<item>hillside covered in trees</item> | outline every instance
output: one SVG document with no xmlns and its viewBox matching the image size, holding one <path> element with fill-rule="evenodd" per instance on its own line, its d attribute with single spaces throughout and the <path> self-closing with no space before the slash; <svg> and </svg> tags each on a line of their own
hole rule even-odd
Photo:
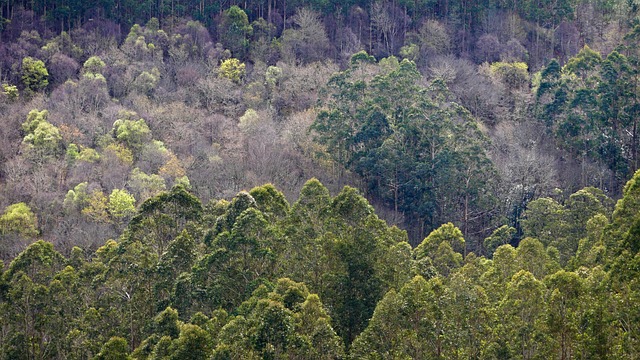
<svg viewBox="0 0 640 360">
<path fill-rule="evenodd" d="M 640 312 L 638 214 L 640 87 L 640 4 L 633 0 L 486 1 L 443 0 L 397 1 L 100 1 L 0 1 L 0 260 L 0 359 L 252 359 L 363 359 L 535 359 L 624 359 L 640 357 L 638 318 Z"/>
</svg>

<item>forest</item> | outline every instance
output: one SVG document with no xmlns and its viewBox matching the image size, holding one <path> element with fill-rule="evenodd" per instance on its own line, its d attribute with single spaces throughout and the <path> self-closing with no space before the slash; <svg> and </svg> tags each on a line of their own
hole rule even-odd
<svg viewBox="0 0 640 360">
<path fill-rule="evenodd" d="M 0 0 L 0 359 L 640 359 L 640 3 L 636 0 L 349 0 L 198 0 L 144 1 Z"/>
</svg>

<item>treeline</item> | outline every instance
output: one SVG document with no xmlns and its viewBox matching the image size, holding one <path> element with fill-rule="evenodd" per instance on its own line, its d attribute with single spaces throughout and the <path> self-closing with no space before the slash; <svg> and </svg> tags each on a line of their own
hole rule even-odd
<svg viewBox="0 0 640 360">
<path fill-rule="evenodd" d="M 352 188 L 346 187 L 335 197 L 316 179 L 306 182 L 293 206 L 270 184 L 239 193 L 230 201 L 212 201 L 204 205 L 180 184 L 145 201 L 116 241 L 109 240 L 93 253 L 74 246 L 68 258 L 56 251 L 51 243 L 37 240 L 10 262 L 0 275 L 0 350 L 6 359 L 343 359 L 449 359 L 470 358 L 503 359 L 523 358 L 628 359 L 638 356 L 639 276 L 637 263 L 640 250 L 637 227 L 640 172 L 626 185 L 623 198 L 616 205 L 599 191 L 590 187 L 576 192 L 565 205 L 547 197 L 532 202 L 524 217 L 525 237 L 516 249 L 508 244 L 516 229 L 501 227 L 484 241 L 489 258 L 471 253 L 461 231 L 449 222 L 434 230 L 414 249 L 407 243 L 407 233 L 380 220 L 369 203 Z"/>
<path fill-rule="evenodd" d="M 325 57 L 337 60 L 362 49 L 377 57 L 405 54 L 427 61 L 434 54 L 452 53 L 479 62 L 517 56 L 536 69 L 552 58 L 566 60 L 587 43 L 606 53 L 611 50 L 625 30 L 638 24 L 638 5 L 632 1 L 620 0 L 498 1 L 436 0 L 351 1 L 249 0 L 148 1 L 112 0 L 95 1 L 51 0 L 26 1 L 4 0 L 0 3 L 0 34 L 5 41 L 11 41 L 20 36 L 21 31 L 34 29 L 47 36 L 65 31 L 95 30 L 108 33 L 122 40 L 131 26 L 146 23 L 153 18 L 159 19 L 162 28 L 173 28 L 181 17 L 196 20 L 205 26 L 215 41 L 224 43 L 226 29 L 224 12 L 232 6 L 242 7 L 251 27 L 234 29 L 255 38 L 265 37 L 268 43 L 287 34 L 287 29 L 306 28 L 314 21 L 308 16 L 299 17 L 299 9 L 311 10 L 321 19 L 329 41 L 326 49 L 319 48 Z M 245 61 L 243 53 L 232 55 Z"/>
</svg>

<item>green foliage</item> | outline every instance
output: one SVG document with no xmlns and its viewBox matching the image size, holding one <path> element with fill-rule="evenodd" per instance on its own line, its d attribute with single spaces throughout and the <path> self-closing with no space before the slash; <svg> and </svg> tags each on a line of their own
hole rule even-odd
<svg viewBox="0 0 640 360">
<path fill-rule="evenodd" d="M 555 267 L 544 246 L 538 239 L 528 237 L 522 240 L 518 246 L 516 259 L 519 263 L 520 268 L 525 270 L 537 279 L 543 279 L 547 274 L 552 273 Z"/>
<path fill-rule="evenodd" d="M 62 347 L 64 343 L 64 335 L 69 329 L 63 315 L 73 316 L 77 315 L 76 305 L 70 295 L 77 289 L 77 274 L 73 268 L 69 267 L 64 268 L 64 260 L 60 254 L 55 252 L 52 245 L 40 241 L 31 245 L 13 261 L 5 276 L 8 286 L 7 291 L 4 295 L 4 300 L 16 307 L 5 308 L 3 312 L 3 319 L 10 319 L 21 323 L 25 325 L 11 337 L 7 349 L 7 355 L 14 357 L 16 353 L 23 354 L 24 358 L 46 358 L 50 352 L 46 347 L 38 346 L 44 341 L 55 347 Z"/>
<path fill-rule="evenodd" d="M 69 190 L 66 195 L 63 204 L 66 209 L 75 210 L 82 210 L 88 203 L 89 199 L 88 186 L 88 182 L 82 182 L 77 185 L 72 189 Z"/>
<path fill-rule="evenodd" d="M 405 59 L 399 62 L 394 58 L 383 59 L 377 66 L 365 52 L 353 56 L 350 68 L 333 76 L 328 83 L 330 94 L 312 127 L 318 142 L 326 147 L 326 156 L 362 176 L 368 185 L 368 189 L 397 212 L 404 212 L 417 225 L 432 229 L 438 225 L 452 220 L 453 214 L 442 209 L 454 209 L 475 213 L 492 206 L 492 199 L 486 192 L 495 181 L 495 174 L 491 163 L 486 154 L 486 139 L 468 112 L 459 105 L 449 100 L 448 91 L 441 81 L 435 80 L 426 87 L 420 84 L 420 75 L 414 63 Z M 372 79 L 363 76 L 368 66 L 378 72 Z M 472 225 L 468 217 L 459 219 L 466 232 Z M 465 189 L 448 194 L 454 184 L 466 184 Z"/>
<path fill-rule="evenodd" d="M 244 10 L 235 5 L 233 5 L 222 13 L 221 21 L 218 26 L 218 31 L 220 35 L 223 46 L 227 49 L 229 49 L 234 57 L 241 59 L 245 58 L 249 45 L 248 37 L 252 35 L 253 29 L 249 22 L 247 15 Z"/>
<path fill-rule="evenodd" d="M 600 190 L 588 186 L 570 195 L 564 206 L 550 198 L 540 198 L 529 203 L 521 221 L 524 236 L 534 237 L 539 240 L 547 247 L 553 247 L 559 251 L 561 265 L 567 264 L 576 253 L 580 242 L 587 234 L 587 222 L 596 215 L 610 216 L 613 201 Z"/>
<path fill-rule="evenodd" d="M 278 219 L 282 219 L 289 213 L 289 204 L 284 195 L 280 192 L 271 184 L 266 184 L 259 187 L 255 187 L 249 191 L 249 195 L 251 195 L 255 201 L 258 209 L 264 213 L 272 222 Z"/>
<path fill-rule="evenodd" d="M 128 148 L 122 144 L 111 143 L 105 148 L 105 152 L 114 154 L 116 158 L 120 160 L 124 164 L 128 165 L 132 165 L 134 160 L 133 152 Z"/>
<path fill-rule="evenodd" d="M 265 80 L 268 85 L 272 88 L 278 85 L 283 75 L 282 69 L 280 67 L 274 66 L 269 66 L 267 69 L 265 76 Z"/>
<path fill-rule="evenodd" d="M 57 271 L 61 270 L 64 264 L 65 259 L 61 254 L 54 250 L 53 244 L 39 240 L 30 245 L 17 256 L 13 259 L 6 270 L 3 275 L 3 279 L 7 281 L 17 280 L 22 277 L 29 277 L 28 281 L 32 281 L 42 285 L 49 283 Z"/>
<path fill-rule="evenodd" d="M 461 231 L 451 223 L 446 223 L 430 233 L 415 250 L 416 260 L 428 256 L 433 257 L 442 243 L 448 244 L 449 248 L 459 253 L 463 253 L 465 250 L 465 241 Z"/>
<path fill-rule="evenodd" d="M 87 59 L 83 65 L 83 70 L 85 74 L 102 74 L 104 68 L 105 68 L 106 64 L 102 61 L 100 57 L 96 56 L 92 56 L 88 59 Z"/>
<path fill-rule="evenodd" d="M 524 234 L 528 236 L 534 237 L 541 241 L 543 244 L 548 245 L 557 237 L 565 234 L 564 207 L 551 198 L 540 198 L 529 203 L 527 211 L 525 213 L 524 218 L 521 222 Z"/>
<path fill-rule="evenodd" d="M 186 227 L 189 222 L 200 218 L 202 211 L 202 205 L 198 198 L 189 193 L 183 186 L 175 186 L 168 192 L 163 192 L 144 201 L 140 206 L 137 214 L 129 221 L 127 236 L 130 241 L 136 242 L 141 241 L 159 256 L 165 251 L 168 244 Z"/>
<path fill-rule="evenodd" d="M 41 150 L 47 154 L 55 154 L 59 152 L 59 150 L 62 138 L 58 128 L 47 121 L 42 121 L 33 131 L 33 132 L 25 136 L 23 142 L 31 145 L 35 148 Z"/>
<path fill-rule="evenodd" d="M 243 212 L 249 208 L 256 208 L 257 206 L 255 199 L 247 192 L 241 191 L 236 195 L 228 205 L 224 215 L 219 217 L 216 221 L 215 230 L 219 233 L 225 230 L 231 230 L 237 219 Z"/>
<path fill-rule="evenodd" d="M 360 63 L 369 63 L 374 64 L 376 61 L 375 57 L 369 55 L 366 51 L 362 50 L 352 55 L 350 61 L 352 66 L 357 66 L 359 62 Z"/>
<path fill-rule="evenodd" d="M 327 243 L 322 236 L 326 230 L 325 223 L 329 214 L 329 209 L 331 198 L 328 189 L 321 184 L 317 179 L 311 179 L 305 183 L 301 190 L 299 198 L 293 205 L 287 219 L 285 231 L 291 245 L 284 251 L 283 258 L 291 259 L 285 263 L 285 273 L 290 274 L 292 278 L 301 279 L 310 287 L 316 288 L 322 283 L 322 275 L 328 271 L 328 262 L 323 260 L 325 247 Z"/>
<path fill-rule="evenodd" d="M 326 242 L 326 251 L 332 255 L 334 263 L 330 265 L 329 273 L 323 277 L 327 280 L 319 294 L 326 300 L 333 310 L 332 315 L 336 322 L 336 329 L 346 343 L 350 343 L 364 328 L 375 307 L 376 303 L 389 288 L 402 286 L 402 283 L 389 283 L 384 280 L 396 279 L 390 273 L 397 271 L 406 273 L 410 269 L 401 267 L 407 262 L 387 263 L 393 257 L 385 258 L 385 254 L 396 244 L 406 239 L 406 234 L 396 232 L 376 217 L 371 206 L 354 188 L 346 187 L 332 200 L 328 210 L 330 214 L 327 223 L 329 230 L 324 237 Z"/>
<path fill-rule="evenodd" d="M 500 352 L 507 352 L 508 357 L 531 358 L 538 356 L 544 357 L 547 349 L 543 346 L 547 344 L 544 331 L 544 302 L 542 301 L 544 292 L 544 284 L 527 271 L 522 270 L 515 274 L 504 290 L 504 296 L 497 310 L 501 322 L 497 327 L 498 339 L 498 344 L 503 343 L 505 348 Z"/>
<path fill-rule="evenodd" d="M 68 163 L 73 164 L 79 156 L 79 149 L 77 145 L 72 143 L 67 146 L 66 157 Z"/>
<path fill-rule="evenodd" d="M 96 150 L 88 147 L 86 147 L 81 146 L 80 151 L 77 155 L 76 159 L 80 161 L 83 161 L 89 163 L 94 163 L 100 159 L 100 156 Z"/>
<path fill-rule="evenodd" d="M 640 237 L 638 216 L 637 215 L 640 208 L 640 171 L 636 171 L 632 179 L 628 181 L 624 188 L 624 196 L 616 204 L 611 223 L 605 230 L 602 236 L 607 251 L 611 252 L 614 269 L 611 274 L 615 280 L 621 283 L 632 279 L 636 276 L 638 267 L 636 263 L 638 259 L 638 253 L 640 250 Z M 637 290 L 638 284 L 633 282 L 634 290 Z M 629 296 L 628 291 L 623 291 Z"/>
<path fill-rule="evenodd" d="M 134 168 L 131 173 L 129 185 L 138 195 L 139 199 L 147 199 L 160 193 L 166 190 L 166 182 L 162 177 L 156 174 L 147 174 L 143 172 L 138 168 Z"/>
<path fill-rule="evenodd" d="M 157 68 L 153 68 L 150 72 L 142 71 L 135 79 L 132 85 L 133 89 L 139 93 L 147 95 L 151 95 L 154 90 L 157 86 L 160 79 L 160 73 Z"/>
<path fill-rule="evenodd" d="M 93 221 L 99 223 L 110 223 L 112 219 L 109 215 L 108 211 L 109 207 L 109 200 L 102 190 L 98 189 L 92 191 L 88 198 L 86 202 L 86 206 L 81 210 L 82 214 L 86 216 Z"/>
<path fill-rule="evenodd" d="M 25 87 L 26 93 L 30 95 L 45 89 L 49 84 L 48 80 L 49 74 L 43 61 L 30 57 L 25 57 L 22 61 L 22 72 L 21 79 Z"/>
<path fill-rule="evenodd" d="M 270 358 L 284 357 L 289 358 L 296 357 L 308 359 L 337 359 L 343 356 L 343 345 L 330 324 L 331 321 L 317 295 L 309 293 L 304 284 L 294 282 L 288 279 L 279 279 L 271 292 L 265 287 L 258 288 L 252 296 L 239 307 L 239 314 L 225 325 L 221 330 L 219 337 L 220 342 L 216 348 L 214 358 L 223 358 L 228 355 L 237 358 L 251 358 L 255 357 Z"/>
<path fill-rule="evenodd" d="M 244 114 L 240 117 L 238 126 L 244 133 L 251 134 L 258 130 L 261 121 L 260 117 L 256 111 L 252 109 L 247 109 Z"/>
<path fill-rule="evenodd" d="M 135 198 L 124 189 L 114 189 L 109 196 L 108 209 L 110 215 L 117 219 L 120 219 L 125 217 L 132 216 L 135 212 Z"/>
<path fill-rule="evenodd" d="M 19 97 L 19 92 L 17 86 L 13 85 L 6 84 L 2 84 L 2 89 L 3 93 L 7 96 L 10 101 L 14 101 L 18 99 Z"/>
<path fill-rule="evenodd" d="M 557 214 L 544 209 L 561 209 L 568 226 L 582 231 L 578 255 L 566 266 L 583 266 L 576 272 L 561 269 L 557 248 L 533 238 L 522 239 L 516 249 L 505 243 L 513 234 L 513 229 L 500 228 L 486 241 L 496 247 L 491 261 L 470 253 L 462 260 L 465 242 L 461 231 L 450 222 L 439 227 L 412 252 L 405 233 L 378 220 L 368 202 L 353 188 L 346 188 L 333 199 L 319 181 L 312 179 L 305 184 L 298 200 L 290 207 L 282 194 L 269 184 L 205 209 L 215 220 L 204 220 L 202 204 L 181 186 L 143 202 L 119 242 L 109 241 L 88 259 L 77 247 L 67 261 L 51 244 L 39 240 L 15 258 L 0 277 L 0 305 L 4 311 L 2 321 L 12 335 L 3 346 L 3 357 L 27 352 L 31 357 L 48 356 L 38 344 L 45 338 L 67 357 L 97 354 L 97 358 L 173 359 L 276 358 L 332 359 L 345 358 L 443 358 L 455 353 L 461 358 L 490 358 L 561 357 L 581 351 L 594 357 L 617 345 L 619 354 L 632 354 L 634 341 L 619 324 L 638 319 L 634 312 L 638 286 L 634 260 L 638 250 L 634 180 L 630 181 L 609 226 L 606 212 L 611 203 L 602 193 L 588 187 L 570 196 L 564 206 L 547 199 L 529 209 L 539 209 L 537 221 L 531 213 L 525 228 L 530 232 Z M 113 222 L 116 211 L 108 207 L 112 200 L 99 190 L 89 192 L 87 183 L 80 183 L 67 194 L 64 207 L 84 210 L 85 214 Z M 216 227 L 208 244 L 200 243 L 208 226 Z M 286 274 L 305 281 L 309 286 L 280 276 Z M 133 354 L 125 341 L 118 334 L 131 339 Z M 418 275 L 410 279 L 412 270 L 429 277 Z"/>
<path fill-rule="evenodd" d="M 520 62 L 506 63 L 502 62 L 491 63 L 491 72 L 498 77 L 510 90 L 521 89 L 527 85 L 529 81 L 528 68 L 527 64 Z"/>
<path fill-rule="evenodd" d="M 173 289 L 172 287 L 173 283 L 180 274 L 184 273 L 188 273 L 191 269 L 196 259 L 197 254 L 197 245 L 192 236 L 184 229 L 176 238 L 169 243 L 166 251 L 161 255 L 157 269 L 157 273 L 162 279 L 156 288 L 158 301 L 168 299 Z"/>
<path fill-rule="evenodd" d="M 516 233 L 516 229 L 506 225 L 504 225 L 494 230 L 492 234 L 484 240 L 484 246 L 486 250 L 489 257 L 492 257 L 497 248 L 503 245 L 508 244 Z"/>
<path fill-rule="evenodd" d="M 278 246 L 274 230 L 267 222 L 263 214 L 253 207 L 249 207 L 236 217 L 231 230 L 220 233 L 216 238 L 211 246 L 216 250 L 203 258 L 198 265 L 195 272 L 197 284 L 202 287 L 208 287 L 210 292 L 206 298 L 213 298 L 217 300 L 215 304 L 229 310 L 238 305 L 247 296 L 247 292 L 253 291 L 260 283 L 273 276 L 276 257 L 274 251 Z"/>
<path fill-rule="evenodd" d="M 602 60 L 601 55 L 597 52 L 593 50 L 586 44 L 577 55 L 569 60 L 565 65 L 563 69 L 566 72 L 572 73 L 580 76 L 583 75 L 587 75 L 592 72 L 601 64 Z"/>
<path fill-rule="evenodd" d="M 581 300 L 584 292 L 584 281 L 580 278 L 578 274 L 562 270 L 544 279 L 548 290 L 550 292 L 547 319 L 548 332 L 555 341 L 554 350 L 559 358 L 567 357 L 576 351 L 576 345 L 582 332 L 581 325 L 581 321 L 584 304 Z"/>
<path fill-rule="evenodd" d="M 138 152 L 151 138 L 151 132 L 144 119 L 135 120 L 125 119 L 117 119 L 113 125 L 113 133 L 116 139 L 126 145 L 131 149 Z"/>
<path fill-rule="evenodd" d="M 366 358 L 378 358 L 388 359 L 405 357 L 410 358 L 427 358 L 439 356 L 437 347 L 438 333 L 441 329 L 442 323 L 438 320 L 442 315 L 437 308 L 437 301 L 433 286 L 438 286 L 438 283 L 429 283 L 422 277 L 416 276 L 398 292 L 390 290 L 378 304 L 368 327 L 355 339 L 350 352 L 351 357 L 355 359 Z"/>
<path fill-rule="evenodd" d="M 181 360 L 204 360 L 209 359 L 211 348 L 211 341 L 209 333 L 208 333 L 197 325 L 187 324 L 182 324 L 179 337 L 172 343 L 170 359 Z"/>
<path fill-rule="evenodd" d="M 419 51 L 419 47 L 415 44 L 410 44 L 403 46 L 400 51 L 400 55 L 402 58 L 414 61 L 418 58 Z"/>
<path fill-rule="evenodd" d="M 23 140 L 23 143 L 27 144 L 39 154 L 44 156 L 49 155 L 56 155 L 60 152 L 62 143 L 62 137 L 58 128 L 47 121 L 48 111 L 46 110 L 39 111 L 34 109 L 27 116 L 27 120 L 22 124 L 22 128 L 26 134 Z"/>
<path fill-rule="evenodd" d="M 3 213 L 0 217 L 0 227 L 3 235 L 10 234 L 12 233 L 30 238 L 36 237 L 39 233 L 37 226 L 37 219 L 35 215 L 25 203 L 22 202 L 10 205 L 5 208 Z"/>
<path fill-rule="evenodd" d="M 585 46 L 575 57 L 571 58 L 560 71 L 558 62 L 553 62 L 543 71 L 540 86 L 537 92 L 538 101 L 537 106 L 539 113 L 546 123 L 547 127 L 554 135 L 559 146 L 569 152 L 577 163 L 581 165 L 580 178 L 581 186 L 608 182 L 608 188 L 613 188 L 616 193 L 622 183 L 619 179 L 627 179 L 638 167 L 638 134 L 635 114 L 637 110 L 637 101 L 634 95 L 637 89 L 632 80 L 635 71 L 631 59 L 615 50 L 604 58 L 598 53 Z M 612 173 L 611 177 L 601 176 L 600 179 L 588 169 L 591 162 L 604 166 Z"/>
<path fill-rule="evenodd" d="M 245 64 L 240 62 L 238 59 L 234 58 L 223 60 L 218 70 L 218 74 L 219 76 L 230 80 L 236 83 L 240 83 L 244 79 L 245 75 Z"/>
<path fill-rule="evenodd" d="M 130 359 L 129 355 L 127 342 L 124 338 L 118 337 L 112 337 L 109 341 L 104 344 L 99 354 L 94 358 L 97 360 L 126 360 Z"/>
</svg>

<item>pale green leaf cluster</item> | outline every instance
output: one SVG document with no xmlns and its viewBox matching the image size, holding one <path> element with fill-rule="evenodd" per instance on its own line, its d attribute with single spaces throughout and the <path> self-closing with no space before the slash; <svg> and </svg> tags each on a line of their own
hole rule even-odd
<svg viewBox="0 0 640 360">
<path fill-rule="evenodd" d="M 39 233 L 37 226 L 37 219 L 30 207 L 23 202 L 18 203 L 7 206 L 0 217 L 0 230 L 3 235 L 12 233 L 27 237 L 36 237 Z"/>
<path fill-rule="evenodd" d="M 231 58 L 226 60 L 222 61 L 218 70 L 218 73 L 220 77 L 226 78 L 234 82 L 238 83 L 244 78 L 245 74 L 245 64 L 240 62 L 237 58 Z"/>
<path fill-rule="evenodd" d="M 27 116 L 27 120 L 21 125 L 26 134 L 23 140 L 24 143 L 35 149 L 45 155 L 56 155 L 61 151 L 62 141 L 62 137 L 58 128 L 47 121 L 47 119 L 49 112 L 46 110 L 39 111 L 34 109 Z"/>
<path fill-rule="evenodd" d="M 123 119 L 119 119 L 114 122 L 113 127 L 115 138 L 126 145 L 133 150 L 140 150 L 151 138 L 151 132 L 144 119 L 135 120 Z"/>
<path fill-rule="evenodd" d="M 43 61 L 41 60 L 30 57 L 25 57 L 22 62 L 22 74 L 21 78 L 23 83 L 25 86 L 25 91 L 30 94 L 43 90 L 47 87 L 49 83 L 48 79 L 49 75 L 48 71 Z"/>
</svg>

